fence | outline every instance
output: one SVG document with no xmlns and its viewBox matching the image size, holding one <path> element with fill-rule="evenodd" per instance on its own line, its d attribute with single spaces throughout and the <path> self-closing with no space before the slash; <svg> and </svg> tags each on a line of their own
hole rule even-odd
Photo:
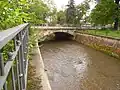
<svg viewBox="0 0 120 90">
<path fill-rule="evenodd" d="M 13 28 L 11 28 L 7 30 L 0 32 L 0 90 L 26 90 L 27 78 L 27 73 L 28 61 L 27 57 L 28 49 L 28 44 L 29 28 L 29 24 L 27 23 L 25 24 L 23 24 Z M 8 57 L 6 61 L 3 54 L 4 50 L 4 46 L 5 48 L 6 46 L 10 41 L 13 41 L 13 46 L 8 48 L 15 48 L 12 50 L 6 52 L 8 53 L 4 53 L 8 55 Z M 8 83 L 11 83 L 9 86 Z M 9 78 L 9 82 L 8 80 Z"/>
</svg>

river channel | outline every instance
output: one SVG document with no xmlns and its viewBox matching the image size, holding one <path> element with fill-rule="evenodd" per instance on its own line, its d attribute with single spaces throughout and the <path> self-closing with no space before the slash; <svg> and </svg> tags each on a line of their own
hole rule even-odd
<svg viewBox="0 0 120 90">
<path fill-rule="evenodd" d="M 48 77 L 52 90 L 120 90 L 120 60 L 116 59 L 105 54 L 88 47 L 80 44 L 74 41 L 49 41 L 51 42 L 44 43 L 42 47 L 41 46 L 41 51 L 45 66 L 45 70 L 48 76 Z"/>
</svg>

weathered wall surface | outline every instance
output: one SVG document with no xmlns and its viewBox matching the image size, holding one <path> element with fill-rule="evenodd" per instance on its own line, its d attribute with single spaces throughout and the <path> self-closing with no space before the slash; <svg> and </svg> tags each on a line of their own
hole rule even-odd
<svg viewBox="0 0 120 90">
<path fill-rule="evenodd" d="M 120 40 L 117 40 L 103 37 L 99 37 L 85 34 L 83 34 L 77 33 L 79 34 L 75 34 L 75 38 L 74 39 L 78 42 L 85 45 L 89 46 L 95 49 L 106 53 L 110 55 L 120 59 Z"/>
</svg>

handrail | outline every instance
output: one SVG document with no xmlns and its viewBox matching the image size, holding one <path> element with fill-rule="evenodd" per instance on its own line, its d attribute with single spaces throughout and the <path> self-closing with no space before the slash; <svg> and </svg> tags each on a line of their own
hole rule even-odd
<svg viewBox="0 0 120 90">
<path fill-rule="evenodd" d="M 12 77 L 11 80 L 12 78 L 12 90 L 26 90 L 26 86 L 27 82 L 26 84 L 28 62 L 27 56 L 28 50 L 28 44 L 29 28 L 29 24 L 27 23 L 23 24 L 22 24 L 18 26 L 5 30 L 1 32 L 0 33 L 0 75 L 1 73 L 0 78 L 0 90 L 9 90 L 9 87 L 7 87 L 7 82 L 6 84 L 7 79 L 11 72 Z M 15 51 L 9 51 L 6 53 L 4 53 L 8 55 L 7 61 L 5 63 L 3 56 L 3 49 L 6 45 L 6 44 L 10 43 L 8 42 L 13 40 L 14 42 L 14 46 L 13 44 L 14 50 Z"/>
<path fill-rule="evenodd" d="M 67 27 L 57 26 L 59 27 L 55 26 L 31 26 L 31 28 L 35 29 L 48 30 L 92 30 L 97 28 L 94 27 Z"/>
<path fill-rule="evenodd" d="M 4 31 L 0 32 L 0 49 L 8 43 L 8 41 L 10 41 L 12 39 L 22 30 L 29 24 L 27 23 L 25 24 L 24 24 L 11 28 Z"/>
</svg>

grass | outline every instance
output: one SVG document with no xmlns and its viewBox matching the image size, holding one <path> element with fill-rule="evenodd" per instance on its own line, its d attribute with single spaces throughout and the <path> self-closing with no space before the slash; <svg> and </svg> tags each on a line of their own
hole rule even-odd
<svg viewBox="0 0 120 90">
<path fill-rule="evenodd" d="M 106 30 L 83 30 L 85 31 L 80 31 L 80 32 L 94 35 L 105 36 L 114 38 L 119 39 L 120 39 L 120 31 Z"/>
</svg>

